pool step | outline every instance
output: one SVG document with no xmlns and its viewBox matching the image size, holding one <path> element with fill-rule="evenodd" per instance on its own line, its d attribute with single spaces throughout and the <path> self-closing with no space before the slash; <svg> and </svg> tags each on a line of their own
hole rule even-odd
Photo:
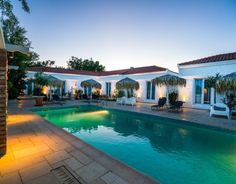
<svg viewBox="0 0 236 184">
<path fill-rule="evenodd" d="M 62 166 L 61 166 L 51 170 L 51 174 L 52 172 L 53 174 L 61 184 L 82 184 L 64 165 Z"/>
</svg>

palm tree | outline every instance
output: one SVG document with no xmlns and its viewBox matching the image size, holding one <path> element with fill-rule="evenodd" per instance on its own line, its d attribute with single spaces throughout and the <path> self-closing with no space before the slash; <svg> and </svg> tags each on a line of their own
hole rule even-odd
<svg viewBox="0 0 236 184">
<path fill-rule="evenodd" d="M 49 83 L 48 79 L 44 76 L 43 75 L 41 71 L 40 73 L 36 73 L 34 76 L 34 77 L 35 78 L 30 80 L 34 83 L 35 87 L 35 91 L 36 95 L 40 95 L 41 91 L 43 86 L 47 86 Z"/>
<path fill-rule="evenodd" d="M 223 77 L 218 73 L 214 76 L 208 76 L 206 80 L 205 81 L 205 86 L 208 88 L 212 88 L 216 89 L 216 87 L 217 81 L 221 79 Z"/>
</svg>

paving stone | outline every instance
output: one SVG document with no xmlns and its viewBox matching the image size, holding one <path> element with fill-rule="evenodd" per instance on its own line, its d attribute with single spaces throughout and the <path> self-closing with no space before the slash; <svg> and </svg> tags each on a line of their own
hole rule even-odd
<svg viewBox="0 0 236 184">
<path fill-rule="evenodd" d="M 49 148 L 47 145 L 43 144 L 40 145 L 37 145 L 29 148 L 18 150 L 20 151 L 14 151 L 13 153 L 15 158 L 19 158 L 29 156 L 40 152 L 44 152 L 50 149 Z"/>
<path fill-rule="evenodd" d="M 83 164 L 85 165 L 90 163 L 91 161 L 92 163 L 92 159 L 91 159 L 80 151 L 76 150 L 77 151 L 72 151 L 70 154 L 78 160 Z"/>
<path fill-rule="evenodd" d="M 107 184 L 105 181 L 100 178 L 97 179 L 89 183 L 90 184 Z"/>
<path fill-rule="evenodd" d="M 83 148 L 87 145 L 81 141 L 77 139 L 78 140 L 76 140 L 70 143 L 72 144 L 72 145 L 79 149 Z"/>
<path fill-rule="evenodd" d="M 20 159 L 16 159 L 13 161 L 8 162 L 1 164 L 1 159 L 0 162 L 0 175 L 4 175 L 12 172 L 17 171 L 20 169 L 22 169 L 31 165 L 32 165 L 32 162 L 30 158 L 22 158 Z"/>
<path fill-rule="evenodd" d="M 27 184 L 61 184 L 52 173 L 49 173 L 45 175 L 37 178 L 35 179 L 30 180 L 27 182 L 24 183 Z"/>
<path fill-rule="evenodd" d="M 83 180 L 87 182 L 91 182 L 97 179 L 101 176 L 105 174 L 105 173 L 109 171 L 102 166 L 96 162 L 93 162 L 89 164 L 77 170 L 76 169 L 76 174 L 78 174 Z"/>
<path fill-rule="evenodd" d="M 108 173 L 102 176 L 101 179 L 107 183 L 105 184 L 128 184 L 128 182 L 127 182 L 118 176 L 111 172 L 108 172 Z"/>
<path fill-rule="evenodd" d="M 82 151 L 85 153 L 87 153 L 85 154 L 92 158 L 95 159 L 104 155 L 99 151 L 89 146 L 85 146 L 87 147 L 82 148 Z"/>
<path fill-rule="evenodd" d="M 73 147 L 69 144 L 65 142 L 60 144 L 55 144 L 55 143 L 48 146 L 53 150 L 56 151 L 69 149 Z"/>
<path fill-rule="evenodd" d="M 82 167 L 84 165 L 81 163 L 73 157 L 71 158 L 69 158 L 63 161 L 74 171 Z"/>
<path fill-rule="evenodd" d="M 101 164 L 105 167 L 107 168 L 111 168 L 115 165 L 119 163 L 119 162 L 111 158 L 104 155 L 103 155 L 100 157 L 95 158 L 96 161 Z"/>
<path fill-rule="evenodd" d="M 58 151 L 53 153 L 46 156 L 46 158 L 50 164 L 52 164 L 57 162 L 62 161 L 66 159 L 71 157 L 66 151 L 62 150 L 60 151 Z"/>
<path fill-rule="evenodd" d="M 36 145 L 32 144 L 34 143 L 28 140 L 23 143 L 19 142 L 17 143 L 19 144 L 15 144 L 11 146 L 11 149 L 14 151 L 20 151 L 18 150 L 29 148 L 34 146 Z"/>
<path fill-rule="evenodd" d="M 3 184 L 22 184 L 21 179 L 18 172 L 14 172 L 9 174 L 8 174 L 3 177 L 0 177 L 0 183 Z"/>
<path fill-rule="evenodd" d="M 20 174 L 23 182 L 25 182 L 36 178 L 44 175 L 50 173 L 51 168 L 52 169 L 49 164 L 45 161 L 42 162 L 37 164 L 30 167 L 25 168 L 21 170 L 20 169 Z"/>
</svg>

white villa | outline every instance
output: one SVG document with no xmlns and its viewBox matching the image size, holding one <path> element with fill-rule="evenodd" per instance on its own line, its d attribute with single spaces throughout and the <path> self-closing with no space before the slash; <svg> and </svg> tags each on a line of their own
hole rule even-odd
<svg viewBox="0 0 236 184">
<path fill-rule="evenodd" d="M 196 108 L 200 108 L 209 109 L 211 104 L 222 101 L 223 95 L 215 92 L 213 88 L 209 89 L 205 88 L 205 79 L 209 76 L 214 76 L 218 73 L 222 75 L 226 75 L 236 71 L 236 52 L 234 53 L 229 53 L 212 56 L 178 64 L 179 74 L 164 68 L 156 66 L 151 66 L 110 71 L 100 72 L 95 72 L 74 70 L 58 68 L 42 67 L 33 67 L 28 69 L 27 76 L 29 78 L 33 78 L 36 72 L 42 72 L 45 74 L 50 75 L 63 81 L 65 85 L 63 91 L 67 93 L 68 92 L 74 93 L 76 89 L 82 89 L 86 93 L 91 93 L 92 89 L 85 89 L 81 87 L 81 82 L 89 79 L 93 79 L 101 84 L 101 94 L 111 97 L 116 88 L 116 83 L 122 79 L 127 78 L 127 77 L 138 82 L 140 87 L 137 91 L 134 91 L 137 101 L 157 103 L 159 98 L 166 96 L 166 86 L 157 86 L 152 84 L 151 80 L 157 77 L 168 74 L 175 75 L 186 79 L 187 82 L 185 87 L 178 87 L 179 96 L 179 100 L 185 101 L 184 106 Z M 32 94 L 34 86 L 32 84 L 27 87 L 26 93 Z M 44 92 L 48 94 L 48 91 Z"/>
</svg>

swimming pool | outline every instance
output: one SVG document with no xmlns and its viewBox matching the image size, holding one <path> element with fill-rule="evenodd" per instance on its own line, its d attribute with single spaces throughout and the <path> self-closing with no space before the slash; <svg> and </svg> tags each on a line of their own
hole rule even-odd
<svg viewBox="0 0 236 184">
<path fill-rule="evenodd" d="M 186 122 L 132 112 L 123 111 L 111 109 L 106 109 L 94 106 L 81 106 L 79 107 L 61 108 L 55 109 L 39 110 L 35 112 L 47 120 L 60 127 L 83 140 L 89 144 L 140 171 L 164 184 L 184 184 L 182 183 L 197 184 L 201 183 L 208 184 L 230 184 L 236 183 L 236 135 L 235 133 L 216 130 L 204 127 L 190 126 Z"/>
</svg>

